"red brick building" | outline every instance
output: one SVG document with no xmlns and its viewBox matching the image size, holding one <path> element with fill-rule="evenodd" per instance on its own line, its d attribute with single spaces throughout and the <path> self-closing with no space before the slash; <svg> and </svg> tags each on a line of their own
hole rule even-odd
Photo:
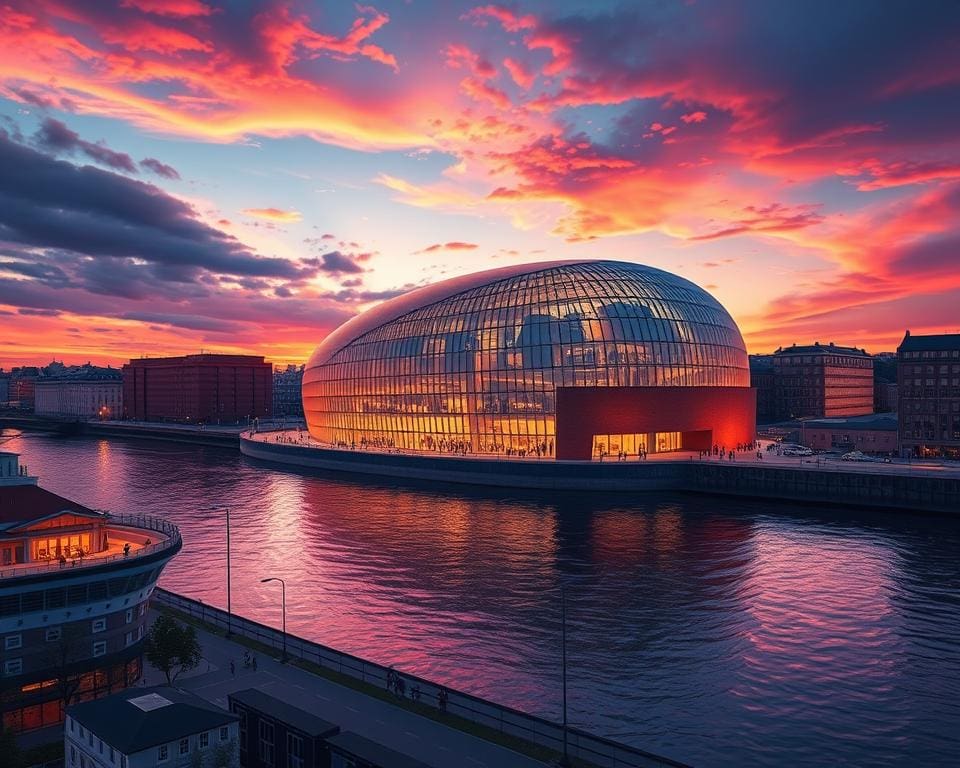
<svg viewBox="0 0 960 768">
<path fill-rule="evenodd" d="M 168 421 L 215 424 L 243 423 L 249 418 L 264 418 L 272 415 L 273 368 L 262 356 L 207 354 L 198 354 L 179 357 L 135 359 L 123 366 L 123 405 L 125 418 L 143 421 Z"/>
<path fill-rule="evenodd" d="M 778 417 L 782 419 L 839 417 L 871 414 L 874 410 L 874 359 L 862 349 L 838 346 L 832 343 L 824 345 L 819 344 L 781 348 L 772 355 L 774 371 L 774 398 Z"/>
</svg>

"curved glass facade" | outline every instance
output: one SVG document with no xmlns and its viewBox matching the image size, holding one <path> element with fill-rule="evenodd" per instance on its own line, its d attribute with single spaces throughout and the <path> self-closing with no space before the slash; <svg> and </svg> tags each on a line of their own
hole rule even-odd
<svg viewBox="0 0 960 768">
<path fill-rule="evenodd" d="M 339 446 L 488 454 L 554 455 L 557 387 L 749 387 L 748 355 L 736 323 L 716 300 L 693 283 L 668 272 L 641 265 L 607 260 L 525 265 L 458 278 L 421 289 L 385 303 L 340 328 L 319 347 L 306 367 L 303 382 L 304 410 L 311 436 L 320 442 Z"/>
</svg>

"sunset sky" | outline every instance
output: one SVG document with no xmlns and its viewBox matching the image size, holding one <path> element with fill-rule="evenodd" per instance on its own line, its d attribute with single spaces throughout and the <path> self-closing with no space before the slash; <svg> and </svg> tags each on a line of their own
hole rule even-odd
<svg viewBox="0 0 960 768">
<path fill-rule="evenodd" d="M 960 3 L 954 1 L 726 2 L 522 2 L 500 5 L 412 0 L 364 5 L 341 2 L 162 0 L 0 0 L 0 367 L 64 360 L 116 364 L 133 357 L 208 351 L 261 353 L 277 363 L 301 362 L 330 330 L 373 303 L 425 282 L 505 264 L 569 258 L 608 258 L 643 263 L 677 272 L 712 292 L 734 315 L 752 353 L 815 340 L 891 351 L 908 327 L 915 333 L 960 330 Z"/>
</svg>

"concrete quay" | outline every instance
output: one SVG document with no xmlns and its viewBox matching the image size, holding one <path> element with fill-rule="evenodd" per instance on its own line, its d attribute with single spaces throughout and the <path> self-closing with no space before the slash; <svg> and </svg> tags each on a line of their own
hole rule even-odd
<svg viewBox="0 0 960 768">
<path fill-rule="evenodd" d="M 784 457 L 762 447 L 760 460 L 753 451 L 738 452 L 734 461 L 685 452 L 650 454 L 647 460 L 563 461 L 548 459 L 340 449 L 321 445 L 293 431 L 246 433 L 240 435 L 240 452 L 251 458 L 282 465 L 427 481 L 559 491 L 587 491 L 638 492 L 664 490 L 878 508 L 916 512 L 960 514 L 960 465 L 927 461 L 848 462 L 820 457 Z"/>
<path fill-rule="evenodd" d="M 153 609 L 167 610 L 197 626 L 204 657 L 198 669 L 176 680 L 176 684 L 226 708 L 227 694 L 253 686 L 350 730 L 438 768 L 469 766 L 496 768 L 534 768 L 556 764 L 562 752 L 563 731 L 560 725 L 382 665 L 288 634 L 286 647 L 291 661 L 284 665 L 278 661 L 284 641 L 280 630 L 234 615 L 230 621 L 232 639 L 224 636 L 228 621 L 227 612 L 159 588 L 153 594 Z M 569 727 L 568 748 L 574 765 L 584 768 L 684 768 L 683 764 Z M 420 699 L 398 698 L 387 690 L 387 672 L 392 669 L 403 677 L 408 692 L 419 685 Z M 257 658 L 257 671 L 243 668 L 244 651 L 252 650 Z M 146 670 L 145 685 L 163 684 L 165 680 L 157 670 Z M 447 691 L 448 699 L 445 710 L 439 709 L 439 690 Z M 235 662 L 235 673 L 230 672 L 230 660 Z"/>
</svg>

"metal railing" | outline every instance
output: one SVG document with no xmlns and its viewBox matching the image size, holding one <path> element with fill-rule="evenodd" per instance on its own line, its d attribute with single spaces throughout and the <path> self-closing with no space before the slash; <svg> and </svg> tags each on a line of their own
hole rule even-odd
<svg viewBox="0 0 960 768">
<path fill-rule="evenodd" d="M 51 559 L 42 563 L 11 564 L 0 568 L 0 578 L 11 578 L 55 571 L 67 571 L 79 568 L 90 568 L 122 560 L 135 560 L 172 547 L 178 546 L 181 542 L 181 534 L 177 526 L 159 517 L 144 515 L 106 513 L 107 526 L 121 526 L 153 531 L 161 533 L 165 536 L 163 540 L 140 547 L 127 553 L 122 552 L 106 555 L 95 553 L 81 557 L 71 558 L 63 563 L 56 559 Z"/>
<path fill-rule="evenodd" d="M 560 724 L 502 705 L 448 687 L 293 635 L 288 634 L 286 645 L 288 655 L 387 690 L 388 673 L 397 674 L 404 680 L 407 693 L 419 692 L 418 701 L 507 735 L 559 752 L 563 750 L 563 729 Z M 585 760 L 601 768 L 650 768 L 656 766 L 685 768 L 684 764 L 573 728 L 567 728 L 568 748 L 571 756 Z M 157 587 L 152 598 L 161 605 L 177 610 L 214 628 L 226 630 L 228 625 L 226 611 Z M 231 632 L 280 651 L 283 645 L 283 633 L 276 629 L 233 614 L 229 624 Z M 442 705 L 441 690 L 447 697 Z"/>
</svg>

